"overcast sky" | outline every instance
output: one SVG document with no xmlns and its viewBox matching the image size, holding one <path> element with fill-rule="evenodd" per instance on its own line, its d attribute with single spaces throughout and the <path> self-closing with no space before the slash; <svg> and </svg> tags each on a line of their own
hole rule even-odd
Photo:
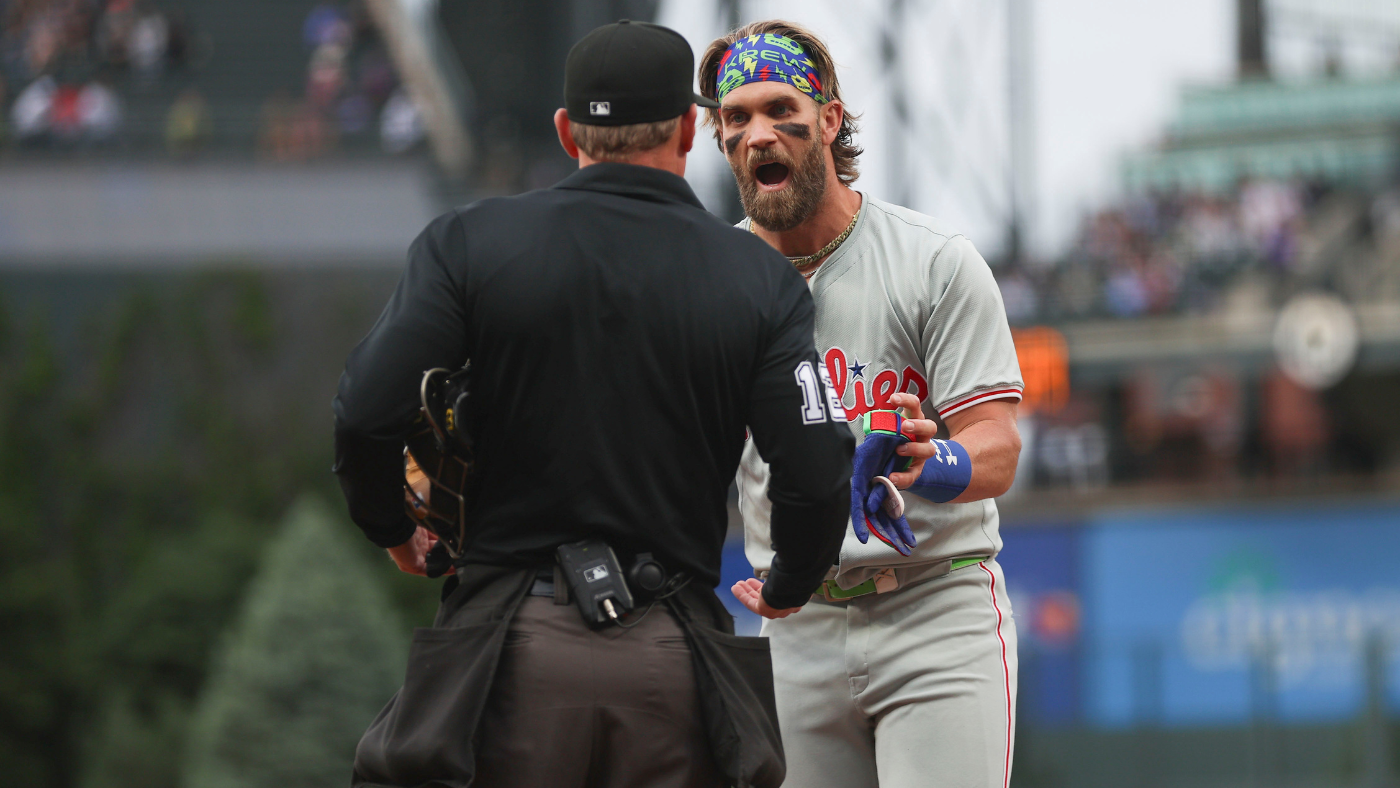
<svg viewBox="0 0 1400 788">
<path fill-rule="evenodd" d="M 858 186 L 879 198 L 907 201 L 911 207 L 949 221 L 990 255 L 1001 249 L 1006 170 L 1005 83 L 1005 3 L 982 0 L 905 0 L 906 16 L 897 33 L 904 51 L 903 88 L 922 107 L 901 151 L 884 107 L 891 79 L 878 60 L 878 40 L 887 0 L 750 0 L 744 4 L 744 20 L 778 17 L 805 24 L 827 39 L 838 62 L 847 101 L 866 116 L 860 140 L 867 149 Z M 1118 163 L 1123 153 L 1151 145 L 1173 113 L 1181 84 L 1227 82 L 1233 73 L 1233 0 L 1031 0 L 1035 160 L 1032 250 L 1047 257 L 1065 248 L 1083 212 L 1112 198 L 1118 186 Z M 720 30 L 721 22 L 709 3 L 698 0 L 663 0 L 660 21 L 681 31 L 698 51 Z M 717 177 L 729 177 L 722 160 L 708 142 L 699 146 L 689 177 L 704 200 L 712 199 Z M 911 173 L 907 183 L 897 183 L 891 171 Z"/>
<path fill-rule="evenodd" d="M 1038 0 L 1035 14 L 1037 213 L 1036 249 L 1047 254 L 1063 247 L 1076 227 L 1079 215 L 1113 196 L 1118 186 L 1118 163 L 1123 153 L 1144 148 L 1159 138 L 1162 128 L 1174 114 L 1179 88 L 1186 83 L 1217 83 L 1230 81 L 1234 71 L 1233 0 L 1176 0 L 1167 3 L 1144 0 Z"/>
</svg>

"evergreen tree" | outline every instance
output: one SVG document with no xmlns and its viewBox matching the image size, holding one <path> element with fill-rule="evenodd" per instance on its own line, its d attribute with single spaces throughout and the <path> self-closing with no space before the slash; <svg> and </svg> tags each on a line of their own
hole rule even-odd
<svg viewBox="0 0 1400 788">
<path fill-rule="evenodd" d="M 318 501 L 303 499 L 294 506 L 279 534 L 271 541 L 258 574 L 250 584 L 243 606 L 218 655 L 194 715 L 184 779 L 187 788 L 304 788 L 345 785 L 348 780 L 355 743 L 402 679 L 408 646 L 397 615 L 376 574 L 350 542 L 354 530 L 338 522 Z"/>
<path fill-rule="evenodd" d="M 220 513 L 201 518 L 195 527 L 151 541 L 100 610 L 87 634 L 102 665 L 103 680 L 83 746 L 78 788 L 177 788 L 182 764 L 169 754 L 184 751 L 192 709 L 203 685 L 220 634 L 228 630 L 275 527 L 247 518 Z"/>
</svg>

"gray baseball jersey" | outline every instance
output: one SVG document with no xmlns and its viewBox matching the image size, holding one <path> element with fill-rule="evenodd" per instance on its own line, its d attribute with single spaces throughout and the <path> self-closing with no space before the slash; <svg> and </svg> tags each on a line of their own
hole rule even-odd
<svg viewBox="0 0 1400 788">
<path fill-rule="evenodd" d="M 998 399 L 1020 399 L 1023 384 L 1000 293 L 988 266 L 969 240 L 931 217 L 863 195 L 861 210 L 851 236 L 818 269 L 809 282 L 816 305 L 815 342 L 825 361 L 821 377 L 825 392 L 810 391 L 806 407 L 824 408 L 835 418 L 845 417 L 859 442 L 862 438 L 858 418 L 871 409 L 888 409 L 892 393 L 913 392 L 942 418 L 980 403 Z M 939 505 L 912 494 L 905 494 L 906 516 L 919 544 L 907 558 L 875 538 L 862 545 L 849 529 L 842 547 L 836 581 L 843 588 L 855 587 L 885 567 L 931 563 L 950 558 L 995 555 L 1001 548 L 997 507 L 992 500 Z M 768 467 L 751 441 L 746 444 L 737 478 L 747 557 L 756 571 L 767 570 L 774 554 L 769 531 Z M 815 389 L 815 381 L 797 383 Z"/>
</svg>

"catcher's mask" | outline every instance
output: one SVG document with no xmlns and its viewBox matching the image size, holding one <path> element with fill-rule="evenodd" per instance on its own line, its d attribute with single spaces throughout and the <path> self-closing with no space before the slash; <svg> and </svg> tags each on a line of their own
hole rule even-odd
<svg viewBox="0 0 1400 788">
<path fill-rule="evenodd" d="M 405 501 L 408 514 L 437 535 L 440 544 L 454 561 L 460 557 L 467 540 L 467 517 L 475 468 L 472 441 L 467 429 L 469 393 L 468 378 L 470 367 L 469 363 L 456 373 L 439 367 L 424 372 L 420 388 L 421 410 L 405 441 Z"/>
</svg>

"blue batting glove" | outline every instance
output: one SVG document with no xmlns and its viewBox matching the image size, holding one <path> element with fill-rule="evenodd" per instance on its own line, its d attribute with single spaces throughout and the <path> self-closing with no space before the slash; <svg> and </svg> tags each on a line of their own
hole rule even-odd
<svg viewBox="0 0 1400 788">
<path fill-rule="evenodd" d="M 865 511 L 872 514 L 883 507 L 887 498 L 887 488 L 881 484 L 870 484 L 865 504 Z M 891 454 L 883 469 L 877 474 L 888 479 L 896 472 L 906 470 L 913 464 L 913 458 L 895 454 Z M 906 438 L 905 442 L 909 442 Z"/>
<path fill-rule="evenodd" d="M 866 504 L 870 498 L 873 478 L 906 468 L 912 463 L 912 459 L 895 454 L 895 449 L 909 440 L 900 431 L 903 419 L 896 411 L 871 411 L 861 416 L 865 438 L 856 449 L 853 459 L 851 509 L 851 523 L 856 536 L 862 544 L 867 543 L 871 534 L 906 556 L 914 544 L 912 533 L 904 516 L 892 517 L 878 504 L 872 512 Z M 883 486 L 875 482 L 874 487 L 881 490 L 883 502 Z"/>
<path fill-rule="evenodd" d="M 907 490 L 935 503 L 946 503 L 960 496 L 970 484 L 972 473 L 971 460 L 966 448 L 956 441 L 933 439 L 937 454 L 926 461 L 918 477 Z M 884 504 L 886 492 L 882 485 L 871 485 L 865 509 L 872 512 Z"/>
<path fill-rule="evenodd" d="M 898 494 L 893 492 L 893 498 L 887 497 L 886 483 L 893 485 L 886 477 L 884 482 L 872 484 L 872 497 L 875 490 L 881 491 L 880 502 L 873 508 L 867 505 L 866 516 L 866 524 L 872 534 L 903 555 L 909 555 L 917 543 L 910 526 L 903 512 L 903 507 Z M 872 499 L 868 498 L 867 503 Z"/>
</svg>

